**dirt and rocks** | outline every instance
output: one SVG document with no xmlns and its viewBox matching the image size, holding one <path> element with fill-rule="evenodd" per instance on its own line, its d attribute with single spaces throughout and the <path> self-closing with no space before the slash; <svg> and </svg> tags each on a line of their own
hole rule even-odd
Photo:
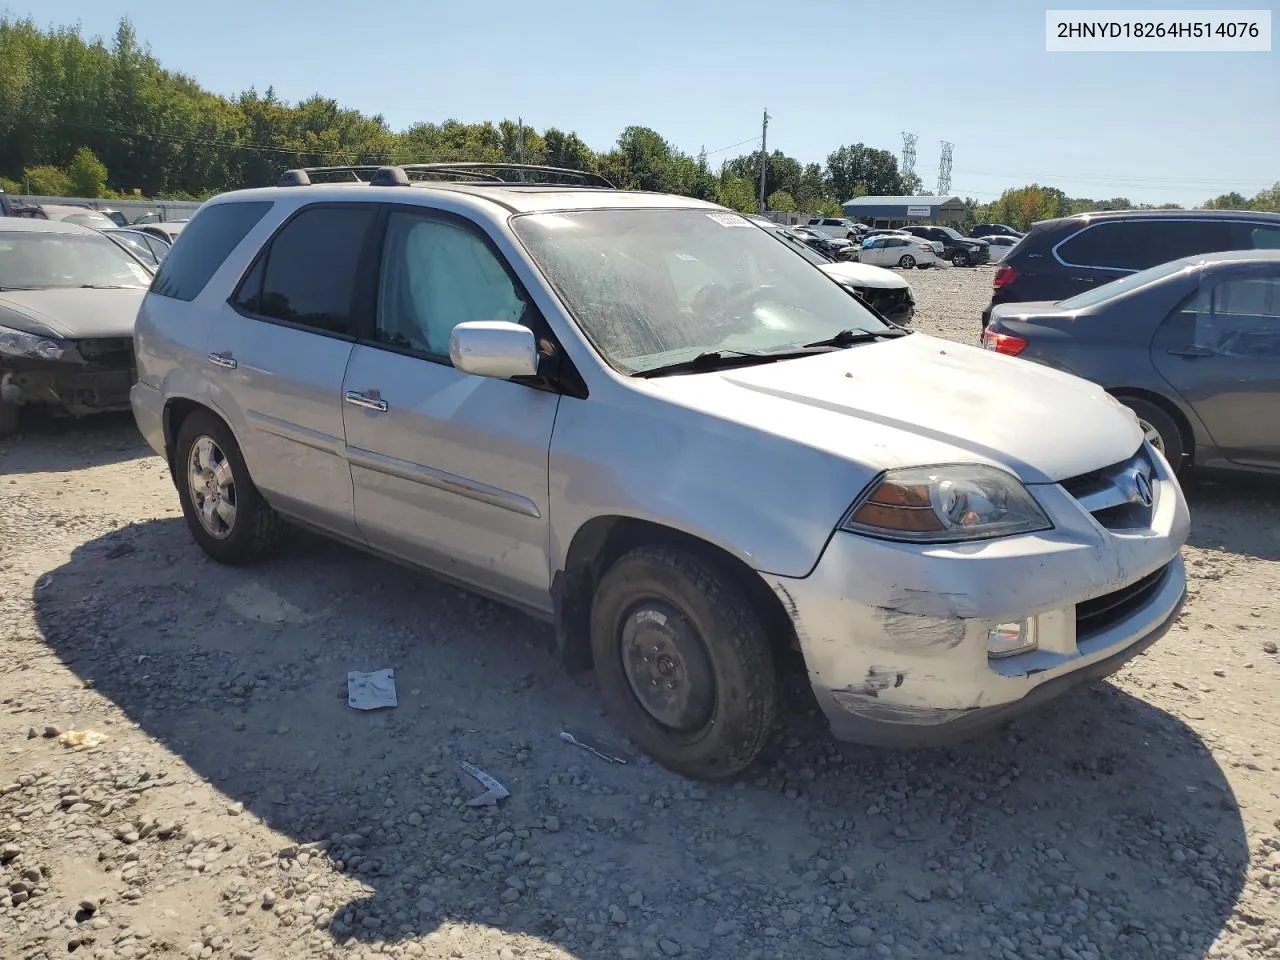
<svg viewBox="0 0 1280 960">
<path fill-rule="evenodd" d="M 615 765 L 557 739 L 562 728 L 609 736 L 589 677 L 565 677 L 546 651 L 549 629 L 493 604 L 307 535 L 293 535 L 278 558 L 257 568 L 225 569 L 205 559 L 187 536 L 167 472 L 124 418 L 38 425 L 0 448 L 0 958 L 174 958 L 584 958 L 985 958 L 1076 960 L 1280 956 L 1280 655 L 1280 495 L 1272 485 L 1192 481 L 1191 603 L 1170 636 L 1112 680 L 1074 693 L 999 732 L 955 749 L 902 753 L 835 744 L 801 692 L 791 696 L 766 757 L 738 782 L 714 786 L 687 782 L 634 755 Z M 914 272 L 922 329 L 973 343 L 991 279 L 991 268 Z M 346 706 L 346 672 L 394 667 L 399 707 L 363 714 Z M 465 760 L 496 776 L 512 794 L 495 808 L 466 805 L 484 789 L 457 769 Z M 96 746 L 74 745 L 85 734 L 106 735 Z"/>
</svg>

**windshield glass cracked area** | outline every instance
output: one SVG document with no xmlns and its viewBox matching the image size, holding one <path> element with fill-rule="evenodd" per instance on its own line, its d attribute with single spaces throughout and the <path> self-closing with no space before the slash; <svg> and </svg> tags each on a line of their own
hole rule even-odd
<svg viewBox="0 0 1280 960">
<path fill-rule="evenodd" d="M 828 338 L 844 330 L 878 333 L 889 327 L 812 264 L 736 213 L 700 209 L 628 209 L 529 214 L 513 218 L 513 228 L 590 341 L 612 367 L 626 374 L 636 374 L 712 351 L 769 353 Z"/>
</svg>

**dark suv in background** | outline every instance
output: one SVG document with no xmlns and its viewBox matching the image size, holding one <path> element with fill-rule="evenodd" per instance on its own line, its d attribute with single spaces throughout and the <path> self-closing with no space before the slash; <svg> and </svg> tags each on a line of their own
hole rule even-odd
<svg viewBox="0 0 1280 960">
<path fill-rule="evenodd" d="M 965 237 L 952 228 L 928 225 L 908 225 L 900 228 L 905 232 L 926 240 L 941 242 L 944 247 L 943 258 L 958 266 L 974 265 L 988 262 L 990 258 L 989 244 L 984 240 Z"/>
<path fill-rule="evenodd" d="M 1034 301 L 1059 301 L 1149 267 L 1190 256 L 1221 251 L 1280 248 L 1280 214 L 1242 211 L 1208 210 L 1167 210 L 1163 211 L 1111 211 L 1082 214 L 1038 222 L 1007 254 L 994 275 L 992 301 L 982 314 L 983 330 L 988 325 L 992 308 L 999 303 Z"/>
<path fill-rule="evenodd" d="M 1004 224 L 979 224 L 972 228 L 969 235 L 972 238 L 985 238 L 991 236 L 1007 236 L 1016 238 L 1020 238 L 1023 234 L 1019 231 Z"/>
</svg>

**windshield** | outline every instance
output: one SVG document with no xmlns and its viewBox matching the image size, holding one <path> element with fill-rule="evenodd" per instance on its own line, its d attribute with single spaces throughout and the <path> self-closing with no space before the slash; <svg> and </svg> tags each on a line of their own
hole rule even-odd
<svg viewBox="0 0 1280 960">
<path fill-rule="evenodd" d="M 954 240 L 959 239 L 966 239 L 953 228 L 947 227 L 940 227 L 939 229 L 949 238 Z"/>
<path fill-rule="evenodd" d="M 1191 270 L 1195 267 L 1179 261 L 1172 261 L 1141 271 L 1094 288 L 1058 303 L 1058 308 L 1066 310 L 1082 309 L 1142 287 L 1183 270 Z"/>
<path fill-rule="evenodd" d="M 35 231 L 32 232 L 0 232 L 0 289 L 16 289 L 73 288 L 87 286 L 126 287 L 146 287 L 152 279 L 145 267 L 105 236 Z"/>
<path fill-rule="evenodd" d="M 512 219 L 513 228 L 573 315 L 579 327 L 611 366 L 631 375 L 711 351 L 763 353 L 786 350 L 848 330 L 879 333 L 889 328 L 835 283 L 739 214 L 699 209 L 631 209 L 524 215 Z"/>
<path fill-rule="evenodd" d="M 64 222 L 101 229 L 113 228 L 118 225 L 107 216 L 96 212 L 87 212 L 67 215 L 59 218 Z"/>
</svg>

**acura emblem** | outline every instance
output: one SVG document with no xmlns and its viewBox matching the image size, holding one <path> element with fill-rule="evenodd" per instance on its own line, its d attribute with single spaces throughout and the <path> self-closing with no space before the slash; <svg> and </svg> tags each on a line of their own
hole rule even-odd
<svg viewBox="0 0 1280 960">
<path fill-rule="evenodd" d="M 1139 471 L 1134 471 L 1134 494 L 1136 498 L 1143 506 L 1150 507 L 1153 502 L 1152 488 L 1149 480 L 1145 474 Z"/>
</svg>

